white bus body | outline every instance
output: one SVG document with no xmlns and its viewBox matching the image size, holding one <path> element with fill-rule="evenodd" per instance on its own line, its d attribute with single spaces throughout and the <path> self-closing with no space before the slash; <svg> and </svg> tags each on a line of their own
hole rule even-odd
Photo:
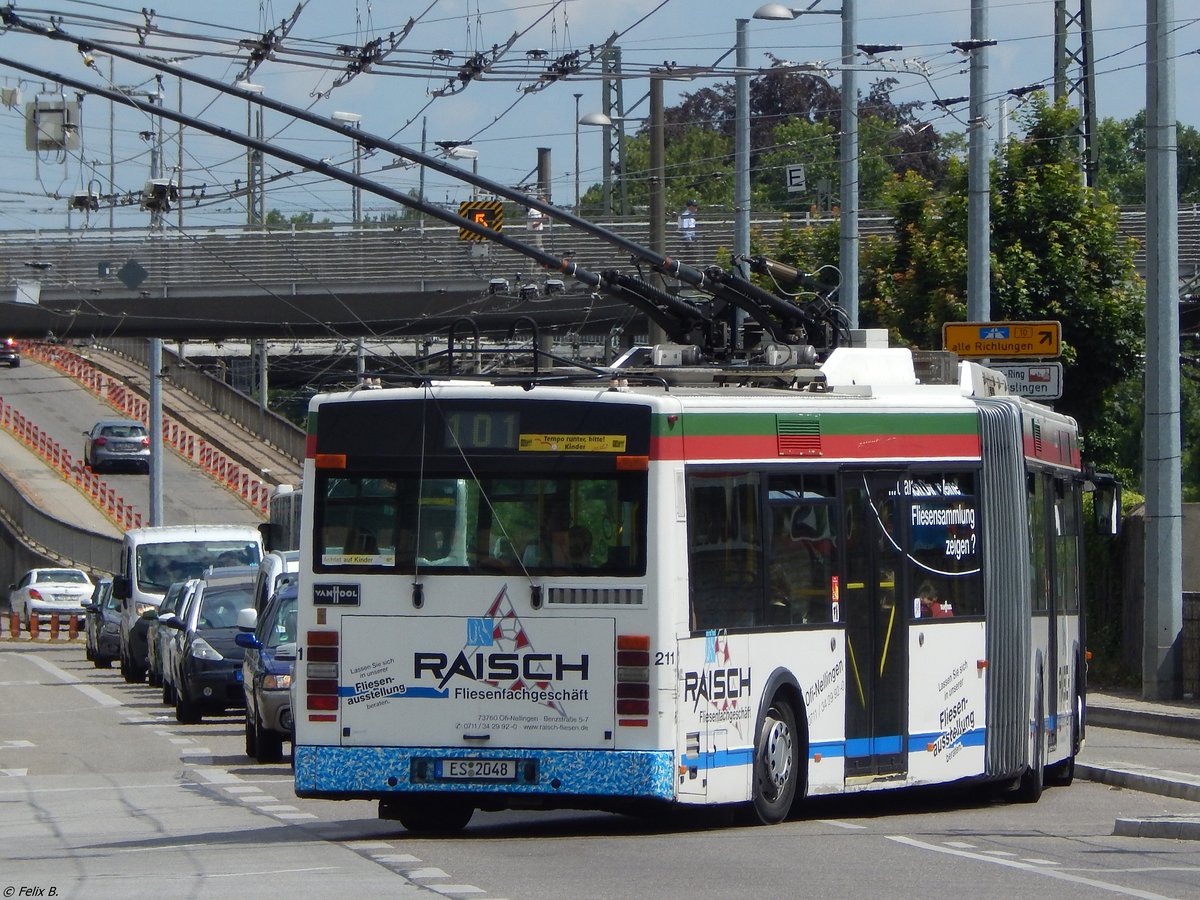
<svg viewBox="0 0 1200 900">
<path fill-rule="evenodd" d="M 1067 783 L 1084 734 L 1080 500 L 1083 483 L 1074 421 L 1016 397 L 977 398 L 965 386 L 923 386 L 886 350 L 883 376 L 873 384 L 870 352 L 840 363 L 846 381 L 814 391 L 716 387 L 508 386 L 463 382 L 318 396 L 311 403 L 300 565 L 300 655 L 295 675 L 295 784 L 300 797 L 380 798 L 380 814 L 416 829 L 461 828 L 475 808 L 556 807 L 623 809 L 644 803 L 749 804 L 762 822 L 780 821 L 798 797 L 973 780 L 1012 786 L 1025 800 L 1039 797 L 1044 777 Z M 536 533 L 565 508 L 592 536 L 582 561 L 569 562 Z M 438 525 L 441 560 L 428 549 L 431 489 L 459 511 Z"/>
</svg>

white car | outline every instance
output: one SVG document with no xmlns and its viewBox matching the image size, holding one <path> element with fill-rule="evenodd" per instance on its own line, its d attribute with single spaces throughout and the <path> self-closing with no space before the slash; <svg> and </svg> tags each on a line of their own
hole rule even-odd
<svg viewBox="0 0 1200 900">
<path fill-rule="evenodd" d="M 26 572 L 16 584 L 10 585 L 9 606 L 11 611 L 18 613 L 23 627 L 28 627 L 32 612 L 44 617 L 54 613 L 83 616 L 84 612 L 83 605 L 88 602 L 95 586 L 84 571 L 74 568 L 35 568 Z"/>
</svg>

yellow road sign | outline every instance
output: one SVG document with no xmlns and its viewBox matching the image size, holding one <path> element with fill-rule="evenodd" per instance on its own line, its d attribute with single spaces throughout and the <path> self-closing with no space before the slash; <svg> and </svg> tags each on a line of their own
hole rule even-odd
<svg viewBox="0 0 1200 900">
<path fill-rule="evenodd" d="M 944 323 L 943 328 L 943 348 L 968 358 L 1011 358 L 1018 357 L 1049 358 L 1058 357 L 1061 353 L 1061 324 L 1057 321 L 1029 321 L 1025 322 L 998 322 Z"/>
<path fill-rule="evenodd" d="M 461 202 L 459 208 L 459 216 L 497 232 L 503 231 L 504 210 L 501 201 L 481 201 L 477 200 Z M 459 240 L 478 241 L 484 241 L 485 237 L 467 229 L 459 228 Z"/>
</svg>

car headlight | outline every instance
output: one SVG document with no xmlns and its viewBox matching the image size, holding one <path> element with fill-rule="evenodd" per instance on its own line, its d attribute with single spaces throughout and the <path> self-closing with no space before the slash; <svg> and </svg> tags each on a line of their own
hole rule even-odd
<svg viewBox="0 0 1200 900">
<path fill-rule="evenodd" d="M 190 655 L 195 658 L 204 660 L 213 661 L 222 660 L 224 657 L 207 642 L 202 638 L 195 638 L 190 649 Z"/>
<path fill-rule="evenodd" d="M 267 690 L 281 690 L 290 688 L 291 682 L 291 674 L 269 674 L 263 677 L 262 687 Z"/>
</svg>

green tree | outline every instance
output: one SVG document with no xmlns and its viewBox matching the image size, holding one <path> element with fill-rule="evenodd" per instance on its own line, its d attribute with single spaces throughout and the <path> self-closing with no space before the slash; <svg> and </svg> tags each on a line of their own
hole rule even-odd
<svg viewBox="0 0 1200 900">
<path fill-rule="evenodd" d="M 1134 268 L 1134 242 L 1119 236 L 1117 207 L 1080 183 L 1075 129 L 1076 114 L 1063 105 L 1051 106 L 1043 100 L 1035 101 L 1023 115 L 1024 137 L 1010 139 L 993 167 L 991 202 L 991 318 L 1061 320 L 1064 334 L 1064 396 L 1056 406 L 1079 420 L 1086 436 L 1089 461 L 1102 466 L 1115 462 L 1120 428 L 1112 424 L 1107 407 L 1117 386 L 1137 370 L 1141 350 L 1143 288 Z M 894 219 L 894 240 L 865 245 L 859 322 L 866 327 L 888 327 L 894 339 L 930 350 L 940 346 L 942 323 L 966 318 L 967 248 L 967 173 L 965 164 L 951 158 L 941 190 L 913 170 L 893 179 L 883 193 Z M 788 237 L 774 249 L 780 259 L 808 270 L 837 261 L 830 239 Z M 824 246 L 824 259 L 801 258 L 801 249 Z"/>
<path fill-rule="evenodd" d="M 1098 164 L 1096 186 L 1107 193 L 1111 201 L 1124 205 L 1141 205 L 1145 203 L 1146 116 L 1144 111 L 1124 120 L 1104 119 L 1098 123 L 1096 141 Z M 1177 123 L 1176 133 L 1177 155 L 1178 198 L 1181 203 L 1200 203 L 1200 131 L 1193 127 Z"/>
</svg>

